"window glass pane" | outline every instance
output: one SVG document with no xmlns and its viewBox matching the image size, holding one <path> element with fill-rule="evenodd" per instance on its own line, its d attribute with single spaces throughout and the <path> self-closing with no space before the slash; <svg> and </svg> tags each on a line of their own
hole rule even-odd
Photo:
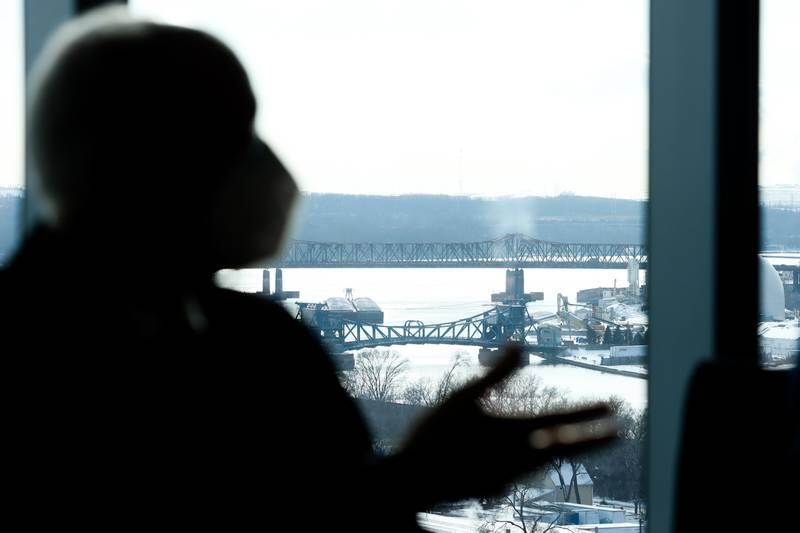
<svg viewBox="0 0 800 533">
<path fill-rule="evenodd" d="M 763 0 L 762 4 L 761 87 L 761 147 L 760 176 L 763 234 L 762 239 L 761 317 L 760 332 L 762 360 L 765 365 L 778 368 L 796 363 L 800 336 L 797 313 L 800 309 L 800 106 L 797 101 L 797 95 L 800 90 L 800 71 L 796 67 L 796 59 L 800 53 L 800 36 L 794 27 L 800 19 L 800 5 L 791 0 Z"/>
<path fill-rule="evenodd" d="M 352 361 L 354 369 L 341 372 L 342 381 L 359 402 L 374 429 L 376 448 L 392 453 L 411 420 L 458 384 L 482 373 L 498 342 L 509 337 L 523 340 L 531 347 L 530 365 L 489 403 L 498 412 L 533 415 L 569 404 L 612 398 L 624 428 L 622 444 L 601 455 L 584 458 L 576 465 L 577 497 L 552 469 L 523 483 L 538 500 L 524 519 L 549 516 L 543 503 L 569 499 L 584 504 L 623 506 L 622 512 L 604 508 L 598 521 L 639 523 L 641 444 L 645 432 L 647 332 L 645 218 L 647 195 L 647 132 L 648 14 L 645 0 L 593 1 L 475 1 L 455 0 L 246 2 L 131 0 L 132 9 L 158 19 L 212 30 L 240 55 L 252 78 L 260 106 L 257 128 L 294 172 L 304 193 L 290 244 L 282 261 L 281 288 L 300 292 L 283 303 L 319 333 L 340 362 Z M 421 519 L 433 527 L 452 520 L 475 526 L 509 517 L 520 487 L 500 499 L 439 509 Z M 221 271 L 220 284 L 251 293 L 265 288 L 262 270 Z M 388 387 L 369 387 L 369 380 L 389 368 L 396 370 Z M 359 339 L 343 325 L 364 325 Z M 270 289 L 275 292 L 278 272 L 270 268 Z M 390 343 L 378 338 L 400 335 Z"/>
<path fill-rule="evenodd" d="M 16 246 L 21 229 L 20 224 L 23 199 L 24 175 L 23 129 L 24 121 L 24 83 L 22 19 L 22 0 L 11 0 L 0 4 L 0 72 L 4 78 L 0 88 L 0 134 L 0 264 L 5 263 Z"/>
</svg>

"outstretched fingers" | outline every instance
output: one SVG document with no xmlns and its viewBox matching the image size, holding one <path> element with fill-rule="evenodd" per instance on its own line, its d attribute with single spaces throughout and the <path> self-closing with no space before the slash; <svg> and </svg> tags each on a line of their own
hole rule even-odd
<svg viewBox="0 0 800 533">
<path fill-rule="evenodd" d="M 602 424 L 614 420 L 612 410 L 605 404 L 596 404 L 584 408 L 572 409 L 568 411 L 558 412 L 527 418 L 507 418 L 511 425 L 515 425 L 519 431 L 532 432 L 541 429 L 553 428 L 559 426 L 581 424 Z"/>
<path fill-rule="evenodd" d="M 613 418 L 607 418 L 559 424 L 537 428 L 529 432 L 527 436 L 530 447 L 537 450 L 547 450 L 560 447 L 570 447 L 574 445 L 587 445 L 602 444 L 617 437 L 618 426 Z"/>
<path fill-rule="evenodd" d="M 602 434 L 595 434 L 573 442 L 568 442 L 552 441 L 547 443 L 538 441 L 537 437 L 531 436 L 531 449 L 533 453 L 528 456 L 533 467 L 542 464 L 544 458 L 572 457 L 581 455 L 604 447 L 614 442 L 617 438 L 616 433 L 606 433 Z"/>
<path fill-rule="evenodd" d="M 502 349 L 502 354 L 496 364 L 483 377 L 461 389 L 460 394 L 464 399 L 477 400 L 493 387 L 497 385 L 509 377 L 522 366 L 523 359 L 526 355 L 522 347 L 517 344 L 510 344 Z"/>
<path fill-rule="evenodd" d="M 521 448 L 554 456 L 566 456 L 600 447 L 616 439 L 618 431 L 618 425 L 609 407 L 599 404 L 588 408 L 530 418 L 515 419 L 511 418 L 496 418 L 496 422 L 505 426 L 507 435 L 514 435 Z"/>
</svg>

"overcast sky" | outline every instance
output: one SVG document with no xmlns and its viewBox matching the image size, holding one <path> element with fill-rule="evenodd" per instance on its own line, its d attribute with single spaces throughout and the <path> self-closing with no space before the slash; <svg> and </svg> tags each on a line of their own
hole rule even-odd
<svg viewBox="0 0 800 533">
<path fill-rule="evenodd" d="M 21 186 L 23 181 L 23 144 L 22 133 L 24 121 L 23 94 L 24 89 L 23 74 L 22 0 L 0 0 L 0 187 Z"/>
<path fill-rule="evenodd" d="M 258 128 L 295 173 L 304 191 L 392 194 L 431 193 L 498 195 L 550 195 L 564 193 L 639 198 L 647 197 L 647 2 L 640 0 L 478 0 L 226 0 L 130 0 L 134 10 L 162 20 L 209 29 L 233 47 L 248 68 L 259 100 Z M 800 1 L 766 0 L 764 24 L 762 184 L 798 183 L 800 177 L 800 69 L 796 63 L 800 53 Z M 22 148 L 19 140 L 21 83 L 0 84 L 2 185 L 20 181 Z M 0 1 L 0 25 L 17 27 L 0 28 L 0 71 L 21 71 L 18 1 Z"/>
</svg>

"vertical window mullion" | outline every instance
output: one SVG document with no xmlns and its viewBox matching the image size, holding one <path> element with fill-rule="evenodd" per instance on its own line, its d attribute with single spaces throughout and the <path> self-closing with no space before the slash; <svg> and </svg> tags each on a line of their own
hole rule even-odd
<svg viewBox="0 0 800 533">
<path fill-rule="evenodd" d="M 717 29 L 717 128 L 718 134 L 716 150 L 717 165 L 716 180 L 717 196 L 716 209 L 717 225 L 716 322 L 715 327 L 716 355 L 719 359 L 757 365 L 759 361 L 757 334 L 759 314 L 759 278 L 760 216 L 758 182 L 759 131 L 759 0 L 726 1 L 718 0 Z"/>
<path fill-rule="evenodd" d="M 716 82 L 716 0 L 651 0 L 649 176 L 650 174 L 648 285 L 650 309 L 649 352 L 649 433 L 647 469 L 648 503 L 648 529 L 654 533 L 665 533 L 672 530 L 678 454 L 683 416 L 683 403 L 692 374 L 698 363 L 709 358 L 714 351 L 715 279 L 715 226 Z"/>
</svg>

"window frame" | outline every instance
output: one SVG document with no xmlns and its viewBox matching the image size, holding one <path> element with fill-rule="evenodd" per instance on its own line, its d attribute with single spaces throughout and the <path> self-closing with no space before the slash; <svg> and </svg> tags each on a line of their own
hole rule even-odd
<svg viewBox="0 0 800 533">
<path fill-rule="evenodd" d="M 758 114 L 759 0 L 736 2 L 721 0 L 651 0 L 651 27 L 649 257 L 650 324 L 649 423 L 649 442 L 647 447 L 648 527 L 655 533 L 672 531 L 685 400 L 691 377 L 700 363 L 707 361 L 754 367 L 758 364 L 757 333 L 759 293 L 758 253 L 760 248 L 760 217 L 758 191 Z M 726 309 L 744 309 L 737 316 L 737 336 L 733 336 L 722 326 Z"/>
<path fill-rule="evenodd" d="M 757 163 L 758 155 L 758 0 L 727 2 L 720 0 L 650 0 L 649 179 L 648 225 L 650 322 L 650 372 L 648 390 L 650 428 L 647 461 L 649 527 L 653 533 L 671 531 L 684 395 L 693 371 L 700 362 L 713 358 L 744 364 L 757 364 L 756 331 L 758 308 L 758 273 L 759 227 Z M 26 73 L 51 31 L 74 15 L 101 4 L 126 2 L 102 0 L 26 0 L 24 12 Z M 735 306 L 748 310 L 737 318 L 745 337 L 730 338 L 721 330 L 718 310 L 731 309 Z M 25 229 L 31 231 L 36 210 L 34 194 L 26 194 Z M 29 155 L 26 164 L 26 183 L 32 183 Z M 737 291 L 724 290 L 736 284 Z"/>
</svg>

